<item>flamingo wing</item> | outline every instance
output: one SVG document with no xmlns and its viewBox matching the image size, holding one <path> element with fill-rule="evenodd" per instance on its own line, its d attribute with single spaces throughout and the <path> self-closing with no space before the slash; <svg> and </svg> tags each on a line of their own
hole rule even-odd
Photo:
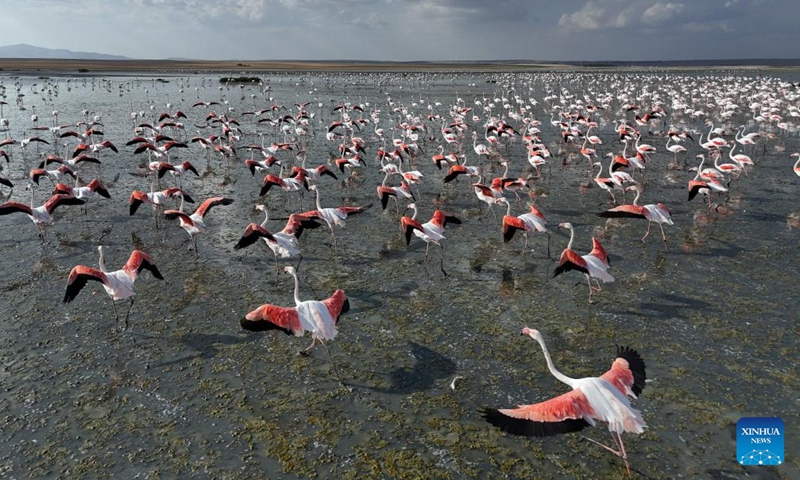
<svg viewBox="0 0 800 480">
<path fill-rule="evenodd" d="M 163 280 L 163 277 L 149 255 L 139 250 L 134 250 L 131 254 L 128 260 L 122 269 L 129 272 L 135 271 L 138 274 L 145 269 L 150 271 L 155 278 Z"/>
<path fill-rule="evenodd" d="M 509 242 L 513 237 L 517 230 L 527 231 L 530 230 L 524 221 L 518 217 L 510 216 L 506 215 L 503 219 L 503 231 L 502 229 L 504 243 Z"/>
<path fill-rule="evenodd" d="M 67 287 L 63 301 L 63 303 L 68 303 L 74 300 L 78 294 L 85 286 L 89 280 L 101 282 L 105 284 L 107 281 L 107 277 L 102 271 L 89 267 L 81 265 L 76 265 L 71 271 L 68 277 Z"/>
<path fill-rule="evenodd" d="M 296 307 L 281 307 L 269 304 L 265 304 L 247 314 L 240 322 L 243 329 L 250 331 L 264 331 L 274 329 L 281 330 L 290 335 L 301 336 L 304 331 L 299 318 Z"/>
<path fill-rule="evenodd" d="M 512 434 L 533 437 L 542 437 L 579 431 L 593 424 L 592 418 L 594 411 L 584 393 L 579 390 L 573 390 L 562 395 L 537 404 L 527 405 L 521 405 L 513 409 L 503 409 L 483 408 L 482 413 L 483 418 L 503 431 Z"/>
<path fill-rule="evenodd" d="M 702 181 L 693 180 L 688 183 L 688 189 L 689 193 L 688 196 L 688 200 L 691 201 L 699 192 L 702 188 L 708 189 L 709 187 L 707 183 Z"/>
<path fill-rule="evenodd" d="M 646 218 L 643 207 L 632 205 L 621 205 L 597 214 L 599 217 L 610 218 Z"/>
<path fill-rule="evenodd" d="M 184 224 L 189 225 L 194 225 L 194 221 L 192 220 L 190 216 L 185 213 L 178 210 L 165 210 L 164 213 L 165 218 L 169 220 L 180 219 Z"/>
<path fill-rule="evenodd" d="M 636 398 L 642 391 L 645 386 L 646 375 L 645 368 L 645 363 L 637 351 L 629 347 L 623 346 L 617 346 L 617 352 L 615 361 L 613 362 L 610 370 L 605 373 L 600 377 L 610 383 L 619 390 L 622 394 Z"/>
<path fill-rule="evenodd" d="M 350 308 L 349 300 L 343 290 L 337 289 L 332 296 L 322 301 L 322 302 L 326 307 L 331 315 L 334 319 L 334 324 L 338 324 L 338 322 L 340 315 L 347 313 Z"/>
<path fill-rule="evenodd" d="M 56 194 L 51 197 L 45 204 L 45 210 L 52 214 L 54 210 L 58 207 L 62 205 L 82 205 L 86 203 L 84 200 L 76 198 L 70 195 Z"/>
<path fill-rule="evenodd" d="M 401 227 L 404 232 L 407 244 L 409 245 L 413 230 L 417 230 L 423 233 L 426 233 L 421 223 L 408 217 L 403 216 L 405 217 L 401 217 Z"/>
<path fill-rule="evenodd" d="M 589 275 L 588 266 L 583 258 L 571 249 L 565 249 L 562 253 L 559 263 L 554 271 L 553 276 L 554 277 L 571 270 L 577 270 Z"/>
<path fill-rule="evenodd" d="M 235 245 L 233 249 L 237 250 L 251 245 L 256 242 L 260 238 L 268 238 L 269 240 L 276 241 L 273 235 L 263 227 L 254 223 L 249 223 L 240 239 Z"/>
<path fill-rule="evenodd" d="M 433 215 L 431 220 L 440 225 L 444 228 L 448 223 L 455 224 L 460 224 L 462 223 L 460 219 L 448 213 L 438 210 L 436 210 Z"/>
<path fill-rule="evenodd" d="M 610 264 L 607 253 L 601 243 L 594 237 L 592 237 L 593 248 L 589 254 L 598 258 L 601 262 L 607 266 L 611 265 Z"/>
<path fill-rule="evenodd" d="M 350 207 L 342 206 L 337 208 L 337 210 L 345 215 L 345 217 L 349 215 L 355 215 L 363 212 L 370 208 L 373 204 L 369 204 L 364 206 L 358 207 Z"/>
<path fill-rule="evenodd" d="M 0 205 L 0 215 L 6 215 L 12 213 L 18 212 L 22 212 L 32 216 L 32 209 L 27 205 L 17 202 L 8 202 Z"/>
<path fill-rule="evenodd" d="M 202 202 L 202 203 L 194 213 L 202 218 L 212 208 L 218 205 L 228 205 L 232 204 L 234 200 L 230 198 L 222 197 L 211 197 Z"/>
<path fill-rule="evenodd" d="M 129 199 L 129 215 L 134 215 L 142 203 L 152 203 L 152 202 L 146 193 L 138 190 L 134 190 L 131 195 Z"/>
</svg>

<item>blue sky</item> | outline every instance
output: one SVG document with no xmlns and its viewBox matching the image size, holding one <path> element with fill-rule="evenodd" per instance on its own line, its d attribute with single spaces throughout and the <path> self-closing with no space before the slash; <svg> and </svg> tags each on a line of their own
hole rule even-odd
<svg viewBox="0 0 800 480">
<path fill-rule="evenodd" d="M 800 57 L 797 23 L 800 13 L 800 2 L 791 0 L 310 0 L 3 0 L 0 9 L 0 45 L 23 43 L 44 47 L 105 53 L 145 59 L 184 58 L 219 60 L 297 59 L 314 60 L 345 59 L 382 60 L 485 60 L 508 59 L 552 60 L 662 60 Z"/>
</svg>

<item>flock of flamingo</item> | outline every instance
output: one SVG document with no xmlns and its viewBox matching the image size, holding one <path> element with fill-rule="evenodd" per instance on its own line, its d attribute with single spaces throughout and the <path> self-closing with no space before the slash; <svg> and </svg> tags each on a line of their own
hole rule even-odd
<svg viewBox="0 0 800 480">
<path fill-rule="evenodd" d="M 294 307 L 265 304 L 242 316 L 241 327 L 253 331 L 276 329 L 297 337 L 309 331 L 313 340 L 303 353 L 336 337 L 339 317 L 351 308 L 343 289 L 321 301 L 301 299 L 297 272 L 302 266 L 302 250 L 305 231 L 327 225 L 332 255 L 341 255 L 337 233 L 356 213 L 352 228 L 339 236 L 359 232 L 360 222 L 379 221 L 395 224 L 407 246 L 418 240 L 426 244 L 422 262 L 427 269 L 430 244 L 439 246 L 441 274 L 446 276 L 443 242 L 458 233 L 445 227 L 478 221 L 510 243 L 518 233 L 524 237 L 523 255 L 528 251 L 529 236 L 546 235 L 548 259 L 551 240 L 545 213 L 550 207 L 543 192 L 554 167 L 567 173 L 578 195 L 591 195 L 608 206 L 596 210 L 598 218 L 630 218 L 648 221 L 641 242 L 647 240 L 653 223 L 658 225 L 665 250 L 669 244 L 665 228 L 674 225 L 669 206 L 659 201 L 640 205 L 641 196 L 658 199 L 658 178 L 681 175 L 686 186 L 686 202 L 703 195 L 708 215 L 724 214 L 726 196 L 758 168 L 757 155 L 769 147 L 780 151 L 780 137 L 795 134 L 799 95 L 791 84 L 775 79 L 674 77 L 659 90 L 616 74 L 575 74 L 571 84 L 557 74 L 541 74 L 525 80 L 510 75 L 497 91 L 472 98 L 439 99 L 417 94 L 402 102 L 388 93 L 379 101 L 344 99 L 331 106 L 317 100 L 281 103 L 264 81 L 252 89 L 252 108 L 223 98 L 208 101 L 211 86 L 187 101 L 181 86 L 181 100 L 134 110 L 116 128 L 129 136 L 108 139 L 108 116 L 88 106 L 80 112 L 52 111 L 52 122 L 41 121 L 34 112 L 29 123 L 12 125 L 1 110 L 14 107 L 0 101 L 0 127 L 5 132 L 0 151 L 11 174 L 0 175 L 0 182 L 14 192 L 21 182 L 29 193 L 29 204 L 20 199 L 0 204 L 0 216 L 23 212 L 33 222 L 44 243 L 48 226 L 62 219 L 55 212 L 70 206 L 102 210 L 102 197 L 128 196 L 129 216 L 139 216 L 143 205 L 152 206 L 154 228 L 182 228 L 188 235 L 193 257 L 199 258 L 198 239 L 214 227 L 208 214 L 240 201 L 251 202 L 265 215 L 262 223 L 242 222 L 242 237 L 231 247 L 236 251 L 263 241 L 274 259 L 276 284 L 281 270 L 294 277 Z M 599 421 L 606 422 L 617 446 L 600 445 L 622 458 L 631 473 L 621 433 L 641 433 L 646 425 L 641 413 L 629 404 L 645 387 L 645 363 L 635 350 L 621 346 L 609 371 L 599 377 L 572 379 L 555 369 L 540 331 L 525 327 L 521 332 L 539 342 L 550 372 L 573 391 L 539 404 L 482 411 L 487 421 L 507 432 L 531 437 L 578 431 Z M 149 253 L 135 249 L 121 270 L 106 270 L 103 246 L 99 246 L 99 268 L 78 264 L 68 273 L 63 303 L 73 302 L 91 280 L 103 285 L 118 320 L 116 301 L 129 299 L 125 327 L 135 298 L 134 283 L 144 269 L 157 279 L 164 278 Z M 576 229 L 567 217 L 556 226 L 569 231 L 569 240 L 552 272 L 553 277 L 575 270 L 585 277 L 590 302 L 603 283 L 614 282 L 606 248 L 596 236 L 587 254 L 573 250 Z M 185 204 L 196 204 L 192 194 L 204 180 L 198 157 L 217 165 L 257 180 L 249 197 L 214 196 L 204 199 L 191 214 Z M 119 163 L 150 187 L 123 192 L 107 186 L 97 175 L 110 164 Z M 52 81 L 28 88 L 44 97 L 67 88 L 88 87 L 85 80 Z M 289 213 L 281 230 L 270 230 L 270 209 L 282 202 Z M 358 204 L 323 206 L 336 189 L 363 200 Z M 17 108 L 35 110 L 17 83 Z M 48 179 L 54 188 L 40 205 L 35 196 Z M 90 79 L 91 88 L 114 89 L 108 80 Z M 315 209 L 302 209 L 305 194 L 314 195 Z M 377 169 L 382 177 L 379 185 L 365 181 Z M 417 219 L 424 208 L 432 209 L 430 220 Z M 474 196 L 471 201 L 459 196 L 462 190 Z M 800 177 L 800 157 L 792 168 Z"/>
</svg>

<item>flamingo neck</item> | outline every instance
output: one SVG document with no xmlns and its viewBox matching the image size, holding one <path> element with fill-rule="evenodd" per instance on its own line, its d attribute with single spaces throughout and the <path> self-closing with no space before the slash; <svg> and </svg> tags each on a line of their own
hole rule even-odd
<svg viewBox="0 0 800 480">
<path fill-rule="evenodd" d="M 572 248 L 573 243 L 574 239 L 574 228 L 570 228 L 570 238 L 569 242 L 567 246 L 567 250 L 571 250 Z M 543 343 L 541 341 L 542 345 L 546 355 L 547 355 L 546 350 Z"/>
<path fill-rule="evenodd" d="M 601 164 L 597 166 L 599 167 L 598 172 L 597 175 L 596 173 L 595 179 L 600 179 L 600 177 L 602 173 L 602 166 Z"/>
<path fill-rule="evenodd" d="M 179 192 L 180 198 L 181 200 L 179 206 L 179 210 L 180 212 L 184 212 L 185 199 L 183 193 L 181 192 Z"/>
<path fill-rule="evenodd" d="M 268 225 L 269 216 L 268 211 L 265 207 L 263 211 L 265 215 L 265 217 L 261 225 L 262 228 L 266 228 L 267 223 Z"/>
<path fill-rule="evenodd" d="M 638 206 L 638 202 L 641 192 L 642 191 L 637 188 L 636 190 L 636 194 L 632 203 L 634 206 Z"/>
<path fill-rule="evenodd" d="M 551 358 L 550 354 L 544 341 L 540 336 L 537 340 L 541 347 L 549 370 L 554 377 L 560 381 L 572 387 L 573 387 L 575 383 L 575 379 L 569 377 L 563 374 L 556 369 Z"/>
<path fill-rule="evenodd" d="M 413 208 L 412 206 L 413 214 L 411 218 L 412 220 L 416 220 L 417 214 L 418 214 L 418 210 L 416 204 L 414 204 Z"/>
<path fill-rule="evenodd" d="M 511 215 L 511 206 L 510 202 L 506 201 L 505 201 L 507 208 L 507 210 L 506 215 L 510 217 Z"/>
<path fill-rule="evenodd" d="M 294 279 L 294 298 L 296 305 L 297 306 L 298 306 L 302 303 L 299 297 L 299 280 L 297 275 L 296 272 L 292 272 L 292 275 Z"/>
<path fill-rule="evenodd" d="M 383 187 L 385 187 L 389 177 L 390 172 L 389 174 L 388 170 L 386 173 L 385 171 L 385 176 L 381 185 Z"/>
<path fill-rule="evenodd" d="M 105 265 L 104 250 L 101 246 L 101 248 L 99 248 L 99 262 L 98 260 L 100 270 L 104 273 L 107 273 L 106 267 Z"/>
<path fill-rule="evenodd" d="M 320 196 L 318 187 L 315 187 L 315 201 L 317 209 L 317 211 L 318 209 L 321 213 L 322 209 L 320 201 Z"/>
</svg>

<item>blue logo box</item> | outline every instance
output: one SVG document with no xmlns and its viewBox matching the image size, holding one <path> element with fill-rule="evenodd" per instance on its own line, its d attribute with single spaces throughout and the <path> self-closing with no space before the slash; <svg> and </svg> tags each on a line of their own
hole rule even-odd
<svg viewBox="0 0 800 480">
<path fill-rule="evenodd" d="M 781 465 L 784 461 L 784 423 L 782 419 L 770 417 L 743 417 L 737 423 L 737 462 L 741 465 L 749 466 L 768 465 L 772 466 Z"/>
</svg>

